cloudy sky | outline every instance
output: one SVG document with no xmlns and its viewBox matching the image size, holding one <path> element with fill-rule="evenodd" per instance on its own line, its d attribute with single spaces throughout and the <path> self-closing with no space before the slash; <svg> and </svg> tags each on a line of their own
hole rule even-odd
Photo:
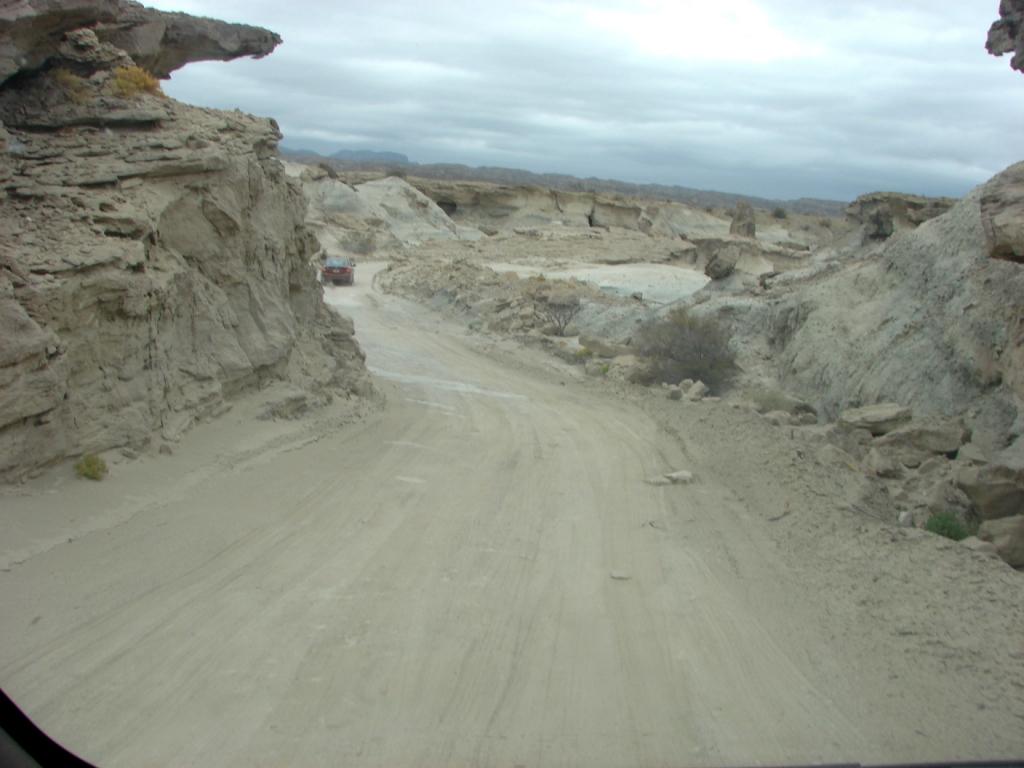
<svg viewBox="0 0 1024 768">
<path fill-rule="evenodd" d="M 779 198 L 806 196 L 845 199 L 879 189 L 959 196 L 1024 155 L 1024 77 L 983 50 L 988 27 L 997 16 L 998 0 L 519 0 L 512 2 L 482 0 L 147 0 L 147 5 L 265 26 L 283 35 L 284 43 L 267 59 L 193 64 L 175 73 L 164 90 L 184 101 L 276 117 L 289 145 L 327 152 L 340 148 L 399 151 L 418 162 L 455 162 L 679 185 Z"/>
</svg>

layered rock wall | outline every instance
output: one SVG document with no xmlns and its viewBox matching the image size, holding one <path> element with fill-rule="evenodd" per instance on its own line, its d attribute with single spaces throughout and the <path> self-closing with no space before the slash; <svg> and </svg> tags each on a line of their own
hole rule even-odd
<svg viewBox="0 0 1024 768">
<path fill-rule="evenodd" d="M 223 412 L 232 396 L 276 380 L 286 380 L 324 401 L 337 393 L 366 392 L 369 384 L 351 324 L 325 307 L 312 260 L 320 245 L 304 224 L 305 202 L 299 185 L 288 179 L 274 149 L 281 135 L 272 120 L 189 107 L 148 91 L 125 95 L 111 89 L 112 67 L 122 66 L 127 55 L 86 29 L 66 32 L 39 72 L 25 72 L 0 87 L 3 150 L 0 154 L 0 478 L 11 478 L 64 457 L 119 446 L 142 447 L 157 439 L 173 440 L 198 419 Z M 58 51 L 73 41 L 77 51 L 70 61 Z M 81 62 L 102 62 L 89 71 Z"/>
</svg>

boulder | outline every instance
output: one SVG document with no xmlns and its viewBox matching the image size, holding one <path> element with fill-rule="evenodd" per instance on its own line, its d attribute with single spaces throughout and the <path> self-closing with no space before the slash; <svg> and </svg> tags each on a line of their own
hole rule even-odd
<svg viewBox="0 0 1024 768">
<path fill-rule="evenodd" d="M 889 479 L 900 478 L 903 474 L 902 465 L 891 456 L 881 451 L 876 447 L 872 447 L 868 452 L 864 460 L 864 468 L 866 473 L 880 477 Z"/>
<path fill-rule="evenodd" d="M 686 399 L 693 401 L 701 400 L 708 393 L 708 388 L 702 381 L 696 381 L 688 390 L 686 394 Z"/>
<path fill-rule="evenodd" d="M 917 467 L 927 460 L 930 456 L 941 455 L 950 457 L 955 456 L 969 434 L 960 420 L 936 420 L 922 422 L 914 422 L 895 429 L 875 439 L 875 444 L 885 449 L 906 467 Z"/>
<path fill-rule="evenodd" d="M 959 460 L 969 462 L 975 464 L 981 464 L 988 463 L 989 457 L 987 453 L 979 446 L 972 442 L 962 446 L 958 452 L 957 457 Z"/>
<path fill-rule="evenodd" d="M 876 439 L 876 444 L 893 449 L 909 449 L 923 453 L 948 455 L 955 454 L 963 444 L 968 435 L 961 420 L 937 420 L 914 422 L 897 428 Z"/>
<path fill-rule="evenodd" d="M 997 464 L 985 464 L 961 467 L 955 474 L 956 485 L 967 494 L 981 519 L 990 520 L 1021 514 L 1024 510 L 1024 471 Z"/>
<path fill-rule="evenodd" d="M 1024 0 L 1001 0 L 999 7 L 1000 18 L 990 26 L 986 43 L 986 49 L 991 55 L 998 56 L 1008 53 L 1013 54 L 1010 64 L 1012 68 L 1024 73 Z"/>
<path fill-rule="evenodd" d="M 755 238 L 756 228 L 754 212 L 751 206 L 743 201 L 739 201 L 732 216 L 729 233 L 731 235 L 736 235 L 742 237 Z"/>
<path fill-rule="evenodd" d="M 950 479 L 942 478 L 933 483 L 925 492 L 925 507 L 931 514 L 948 513 L 954 514 L 961 520 L 969 520 L 971 505 L 971 501 L 961 489 Z"/>
<path fill-rule="evenodd" d="M 910 421 L 912 413 L 910 408 L 894 403 L 881 403 L 872 405 L 844 410 L 839 414 L 839 424 L 856 429 L 865 429 L 875 436 L 885 435 Z"/>
<path fill-rule="evenodd" d="M 985 185 L 981 198 L 981 216 L 988 253 L 991 258 L 1002 259 L 1019 263 L 1024 262 L 1024 162 L 1013 165 L 996 176 Z"/>
<path fill-rule="evenodd" d="M 987 520 L 981 524 L 978 534 L 979 539 L 993 544 L 998 555 L 1011 566 L 1015 568 L 1024 568 L 1024 513 L 1012 516 L 996 520 Z"/>
<path fill-rule="evenodd" d="M 668 399 L 675 401 L 681 400 L 683 396 L 682 390 L 677 386 L 671 386 L 668 391 Z"/>
</svg>

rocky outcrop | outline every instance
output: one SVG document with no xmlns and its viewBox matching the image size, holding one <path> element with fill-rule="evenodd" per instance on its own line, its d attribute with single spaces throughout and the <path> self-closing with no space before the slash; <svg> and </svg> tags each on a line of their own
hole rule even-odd
<svg viewBox="0 0 1024 768">
<path fill-rule="evenodd" d="M 734 235 L 717 237 L 694 237 L 692 241 L 684 241 L 682 246 L 673 253 L 675 259 L 702 271 L 714 281 L 721 282 L 736 275 L 740 278 L 729 283 L 739 286 L 755 284 L 757 277 L 792 269 L 805 265 L 807 261 L 807 252 L 757 240 L 753 238 Z"/>
<path fill-rule="evenodd" d="M 287 172 L 300 180 L 309 203 L 307 221 L 329 254 L 344 254 L 354 258 L 399 251 L 429 241 L 481 237 L 478 231 L 459 230 L 451 219 L 429 198 L 401 179 L 390 177 L 352 186 L 332 177 L 327 169 L 287 163 Z"/>
<path fill-rule="evenodd" d="M 270 53 L 281 41 L 279 36 L 265 29 L 150 9 L 130 0 L 20 0 L 0 6 L 0 84 L 16 74 L 40 70 L 54 60 L 62 60 L 61 49 L 66 46 L 68 33 L 89 26 L 99 40 L 131 56 L 135 63 L 158 77 L 164 77 L 187 63 L 206 60 L 229 60 L 243 56 L 261 57 Z"/>
<path fill-rule="evenodd" d="M 764 296 L 707 292 L 694 296 L 694 313 L 715 316 L 731 331 L 738 362 L 755 381 L 774 382 L 811 403 L 824 418 L 833 419 L 846 407 L 885 401 L 911 405 L 916 418 L 963 417 L 973 444 L 988 456 L 1003 450 L 1021 433 L 1018 411 L 1024 395 L 1024 320 L 1019 297 L 1024 294 L 1024 268 L 1018 263 L 990 258 L 984 229 L 981 202 L 1003 185 L 999 177 L 975 190 L 946 213 L 890 239 L 870 252 L 855 244 L 815 253 L 810 267 L 781 275 Z"/>
<path fill-rule="evenodd" d="M 994 56 L 1001 56 L 1007 53 L 1013 54 L 1010 64 L 1012 68 L 1024 73 L 1024 0 L 1001 0 L 999 8 L 1000 18 L 991 25 L 986 44 L 987 51 Z"/>
<path fill-rule="evenodd" d="M 289 181 L 274 151 L 281 135 L 272 120 L 188 107 L 146 90 L 129 94 L 111 90 L 112 67 L 128 57 L 87 30 L 63 35 L 54 46 L 74 44 L 72 59 L 53 52 L 52 67 L 40 73 L 23 72 L 15 87 L 0 87 L 0 116 L 7 131 L 6 150 L 0 157 L 0 478 L 10 478 L 70 455 L 120 446 L 142 447 L 157 440 L 173 440 L 198 419 L 222 413 L 235 395 L 276 380 L 289 381 L 320 403 L 339 393 L 365 392 L 369 385 L 351 323 L 326 308 L 311 260 L 319 245 L 304 224 L 305 204 L 299 185 Z M 49 19 L 50 34 L 71 22 L 58 14 Z M 21 3 L 33 19 L 38 20 L 41 3 Z M 72 14 L 75 23 L 100 19 Z"/>
<path fill-rule="evenodd" d="M 982 224 L 989 255 L 993 258 L 1024 262 L 1024 163 L 1018 163 L 994 177 L 986 186 L 980 200 Z"/>
<path fill-rule="evenodd" d="M 846 209 L 847 216 L 862 227 L 863 242 L 884 241 L 898 231 L 906 229 L 912 229 L 929 220 L 946 212 L 957 202 L 951 198 L 933 198 L 899 193 L 875 192 L 858 197 Z"/>
<path fill-rule="evenodd" d="M 727 222 L 704 211 L 676 203 L 619 199 L 591 192 L 574 192 L 527 186 L 509 186 L 475 182 L 457 182 L 415 178 L 410 182 L 433 200 L 458 224 L 479 228 L 490 235 L 502 230 L 531 227 L 613 228 L 637 231 L 653 236 L 675 238 L 682 235 L 703 236 L 724 236 L 729 228 Z"/>
<path fill-rule="evenodd" d="M 740 201 L 737 204 L 732 217 L 732 221 L 730 225 L 729 234 L 743 237 L 754 238 L 756 235 L 756 226 L 754 212 L 751 206 L 747 202 Z"/>
</svg>

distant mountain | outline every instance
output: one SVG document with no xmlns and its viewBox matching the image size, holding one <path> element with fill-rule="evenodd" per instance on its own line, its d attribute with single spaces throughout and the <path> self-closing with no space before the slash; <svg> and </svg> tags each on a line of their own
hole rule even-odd
<svg viewBox="0 0 1024 768">
<path fill-rule="evenodd" d="M 363 165 L 369 164 L 390 165 L 407 165 L 411 162 L 405 154 L 387 151 L 357 150 L 350 150 L 342 149 L 331 154 L 330 158 L 346 163 L 351 163 Z"/>
<path fill-rule="evenodd" d="M 285 158 L 308 163 L 327 163 L 339 170 L 350 169 L 388 171 L 400 166 L 407 174 L 424 178 L 458 181 L 477 181 L 511 185 L 539 186 L 556 189 L 669 200 L 699 207 L 730 208 L 740 201 L 745 201 L 754 207 L 769 210 L 780 207 L 799 213 L 827 216 L 843 216 L 847 202 L 803 197 L 795 200 L 779 200 L 672 185 L 641 184 L 591 177 L 583 179 L 565 174 L 536 173 L 526 170 L 497 167 L 474 167 L 458 164 L 420 164 L 411 161 L 402 153 L 364 150 L 339 150 L 327 157 L 312 150 L 281 147 L 281 153 Z"/>
</svg>

